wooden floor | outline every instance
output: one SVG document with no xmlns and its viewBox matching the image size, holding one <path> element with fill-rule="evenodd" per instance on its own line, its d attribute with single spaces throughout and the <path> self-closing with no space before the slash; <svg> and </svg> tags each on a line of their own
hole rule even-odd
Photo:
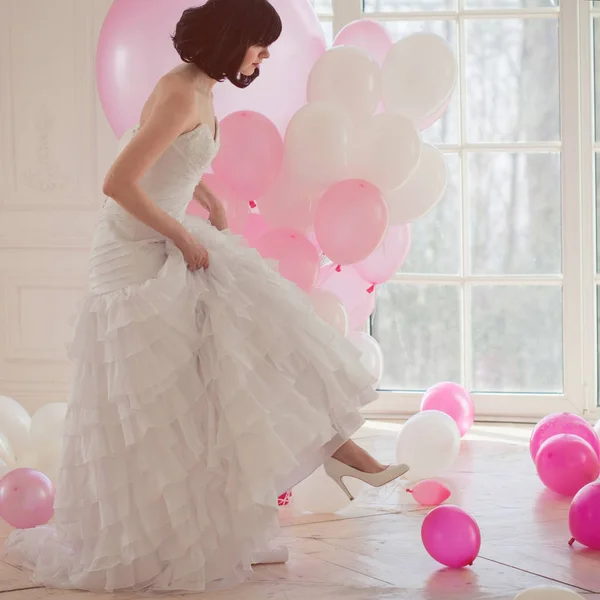
<svg viewBox="0 0 600 600">
<path fill-rule="evenodd" d="M 251 582 L 233 591 L 202 595 L 203 600 L 376 600 L 380 599 L 409 600 L 512 600 L 517 593 L 530 587 L 560 585 L 573 589 L 586 598 L 600 598 L 600 554 L 567 545 L 569 534 L 567 521 L 568 503 L 545 492 L 538 480 L 528 454 L 528 429 L 523 427 L 477 426 L 463 443 L 461 455 L 452 474 L 445 478 L 454 492 L 451 501 L 469 511 L 477 520 L 482 531 L 483 543 L 481 555 L 472 568 L 459 571 L 443 570 L 427 555 L 420 541 L 420 525 L 426 512 L 416 507 L 402 486 L 395 485 L 369 493 L 341 515 L 332 516 L 297 514 L 292 508 L 282 511 L 284 539 L 292 552 L 288 565 L 257 568 Z M 74 599 L 102 597 L 81 593 L 53 592 L 32 588 L 25 573 L 1 564 L 0 591 L 3 600 L 37 600 L 50 595 Z M 372 423 L 359 433 L 360 442 L 384 461 L 394 461 L 394 441 L 399 425 Z"/>
</svg>

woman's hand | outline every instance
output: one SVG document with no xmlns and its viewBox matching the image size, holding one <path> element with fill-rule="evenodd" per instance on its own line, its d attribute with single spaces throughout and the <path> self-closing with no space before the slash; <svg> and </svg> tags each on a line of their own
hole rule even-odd
<svg viewBox="0 0 600 600">
<path fill-rule="evenodd" d="M 228 227 L 227 217 L 226 212 L 222 204 L 217 204 L 219 205 L 214 205 L 212 209 L 209 214 L 209 219 L 212 225 L 220 231 L 225 231 Z"/>
<path fill-rule="evenodd" d="M 190 271 L 196 271 L 200 269 L 205 269 L 209 267 L 209 262 L 208 251 L 189 233 L 175 242 L 180 251 L 181 251 Z"/>
</svg>

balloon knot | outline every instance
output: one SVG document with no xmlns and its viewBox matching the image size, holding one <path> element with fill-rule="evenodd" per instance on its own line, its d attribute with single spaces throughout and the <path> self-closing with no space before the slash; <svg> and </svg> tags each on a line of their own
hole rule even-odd
<svg viewBox="0 0 600 600">
<path fill-rule="evenodd" d="M 341 272 L 342 268 L 341 265 L 337 265 L 335 270 L 337 271 L 335 272 L 339 272 L 337 273 Z"/>
<path fill-rule="evenodd" d="M 569 546 L 573 546 L 573 545 L 575 542 L 576 541 L 575 538 L 571 538 L 569 542 Z"/>
<path fill-rule="evenodd" d="M 411 493 L 412 495 L 413 491 L 412 489 L 408 489 L 407 487 L 406 491 L 407 493 Z"/>
<path fill-rule="evenodd" d="M 374 293 L 375 289 L 375 284 L 373 284 L 367 289 L 367 293 L 371 294 Z"/>
<path fill-rule="evenodd" d="M 253 200 L 249 202 L 249 205 L 251 209 L 257 208 L 256 207 L 257 205 L 255 201 L 253 201 Z"/>
</svg>

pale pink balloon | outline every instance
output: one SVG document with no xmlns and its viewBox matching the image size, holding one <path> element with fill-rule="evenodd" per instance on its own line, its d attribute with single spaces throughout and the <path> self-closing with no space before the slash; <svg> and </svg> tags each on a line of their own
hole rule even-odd
<svg viewBox="0 0 600 600">
<path fill-rule="evenodd" d="M 411 489 L 406 489 L 407 492 L 412 494 L 415 500 L 420 504 L 424 506 L 439 506 L 451 496 L 451 492 L 447 486 L 435 480 L 425 480 L 419 482 Z"/>
<path fill-rule="evenodd" d="M 0 517 L 13 527 L 19 529 L 27 529 L 46 524 L 53 517 L 55 491 L 54 486 L 49 478 L 41 472 L 27 468 L 20 468 L 8 472 L 0 481 Z"/>
<path fill-rule="evenodd" d="M 250 247 L 255 248 L 260 238 L 264 236 L 270 229 L 263 216 L 259 214 L 250 214 L 247 220 L 243 235 Z"/>
<path fill-rule="evenodd" d="M 304 291 L 309 292 L 313 289 L 317 279 L 319 270 L 319 256 L 315 248 L 305 236 L 293 229 L 277 229 L 267 233 L 258 240 L 256 248 L 263 258 L 276 260 L 279 264 L 278 269 L 281 276 L 293 282 Z"/>
<path fill-rule="evenodd" d="M 590 444 L 600 459 L 600 441 L 594 429 L 586 420 L 579 416 L 574 414 L 563 412 L 565 413 L 555 413 L 544 418 L 537 424 L 532 433 L 530 440 L 530 452 L 531 456 L 534 461 L 541 446 L 545 441 L 554 436 L 560 434 L 571 434 L 579 436 Z"/>
<path fill-rule="evenodd" d="M 126 131 L 138 123 L 143 105 L 160 78 L 181 62 L 170 38 L 183 11 L 192 5 L 204 5 L 204 0 L 135 0 L 114 0 L 102 28 L 97 49 L 97 84 L 101 101 L 108 120 L 118 138 Z M 309 74 L 313 66 L 326 49 L 326 45 L 322 28 L 309 0 L 270 0 L 283 19 L 283 36 L 271 47 L 271 58 L 263 65 L 261 75 L 247 90 L 240 90 L 228 82 L 215 88 L 215 108 L 219 119 L 239 110 L 252 110 L 265 114 L 283 132 L 294 113 L 306 103 L 306 87 Z"/>
<path fill-rule="evenodd" d="M 327 257 L 338 265 L 351 265 L 367 258 L 383 241 L 388 226 L 388 210 L 387 205 L 379 189 L 367 181 L 361 180 L 346 180 L 332 185 L 318 202 L 315 217 L 315 232 L 320 246 Z"/>
<path fill-rule="evenodd" d="M 215 173 L 203 175 L 202 181 L 225 207 L 227 216 L 229 229 L 236 234 L 241 234 L 245 231 L 246 223 L 250 213 L 250 208 L 248 203 L 242 203 L 234 200 L 234 194 L 231 189 L 228 179 Z"/>
<path fill-rule="evenodd" d="M 462 438 L 469 431 L 474 422 L 474 413 L 475 415 L 474 403 L 471 396 L 467 390 L 458 384 L 450 382 L 445 382 L 434 385 L 426 392 L 421 403 L 421 411 L 434 410 L 440 411 L 449 415 L 457 424 Z"/>
<path fill-rule="evenodd" d="M 197 217 L 204 219 L 208 219 L 209 213 L 207 209 L 203 207 L 200 203 L 195 200 L 192 200 L 187 207 L 186 214 L 190 216 Z"/>
<path fill-rule="evenodd" d="M 597 479 L 600 472 L 599 458 L 589 443 L 576 435 L 568 434 L 560 434 L 550 438 L 543 443 L 536 456 L 536 466 L 538 475 L 545 486 L 552 491 L 563 496 L 572 497 L 585 486 Z"/>
<path fill-rule="evenodd" d="M 365 19 L 352 22 L 344 27 L 335 38 L 333 46 L 341 46 L 346 45 L 358 47 L 365 51 L 381 66 L 394 43 L 390 33 L 383 25 L 378 22 L 371 20 Z"/>
<path fill-rule="evenodd" d="M 571 533 L 573 537 L 570 542 L 571 546 L 575 541 L 594 550 L 600 550 L 600 482 L 595 482 L 587 485 L 578 492 L 574 498 L 570 507 L 569 514 L 569 525 Z"/>
<path fill-rule="evenodd" d="M 394 276 L 404 263 L 409 253 L 411 246 L 411 228 L 409 224 L 390 227 L 381 245 L 366 259 L 354 265 L 355 270 L 369 283 L 380 284 L 386 282 Z"/>
<path fill-rule="evenodd" d="M 435 110 L 429 115 L 425 117 L 418 122 L 418 127 L 421 132 L 429 128 L 443 117 L 449 107 L 453 96 L 451 94 L 446 101 L 442 104 L 440 108 Z"/>
<path fill-rule="evenodd" d="M 340 333 L 341 335 L 346 336 L 348 332 L 348 314 L 340 299 L 332 293 L 324 290 L 314 289 L 311 294 L 311 299 L 317 315 Z"/>
<path fill-rule="evenodd" d="M 434 560 L 448 567 L 457 569 L 472 565 L 477 557 L 481 546 L 481 535 L 479 527 L 473 517 L 458 507 L 449 505 L 435 507 L 425 518 L 422 525 L 421 534 L 423 543 L 427 551 Z"/>
<path fill-rule="evenodd" d="M 255 200 L 265 193 L 274 182 L 281 168 L 283 157 L 283 140 L 276 126 L 262 114 L 251 111 L 239 111 L 227 116 L 220 124 L 220 149 L 212 164 L 212 168 L 215 174 L 227 179 L 234 201 L 245 203 Z"/>
<path fill-rule="evenodd" d="M 352 267 L 338 267 L 334 264 L 329 264 L 321 268 L 317 285 L 318 288 L 335 294 L 343 303 L 348 313 L 350 330 L 357 330 L 362 328 L 375 309 L 376 297 L 376 288 L 366 285 L 364 281 Z"/>
</svg>

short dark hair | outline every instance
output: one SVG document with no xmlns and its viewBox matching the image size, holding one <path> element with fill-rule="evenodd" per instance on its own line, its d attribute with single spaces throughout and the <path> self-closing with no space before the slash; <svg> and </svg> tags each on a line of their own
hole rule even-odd
<svg viewBox="0 0 600 600">
<path fill-rule="evenodd" d="M 227 79 L 240 88 L 245 88 L 259 76 L 259 68 L 250 76 L 241 75 L 239 71 L 248 48 L 255 46 L 268 47 L 278 39 L 282 30 L 281 20 L 275 8 L 266 0 L 208 0 L 203 6 L 190 8 L 184 11 L 172 37 L 174 45 L 182 61 L 194 64 L 211 78 L 221 82 Z"/>
</svg>

